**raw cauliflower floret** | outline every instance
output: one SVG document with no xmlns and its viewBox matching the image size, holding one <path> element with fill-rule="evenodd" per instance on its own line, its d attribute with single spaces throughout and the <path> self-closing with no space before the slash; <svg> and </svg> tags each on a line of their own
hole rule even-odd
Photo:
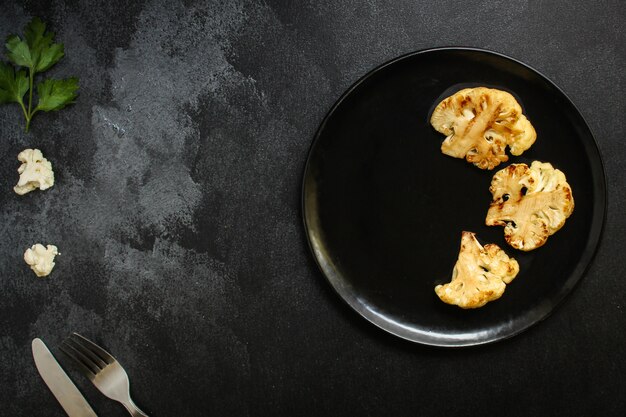
<svg viewBox="0 0 626 417">
<path fill-rule="evenodd" d="M 519 271 L 519 266 L 516 260 L 508 256 L 501 248 L 494 244 L 488 244 L 483 247 L 476 238 L 474 233 L 465 231 L 462 234 L 461 246 L 458 258 L 454 268 L 451 282 L 443 285 L 436 285 L 435 292 L 444 303 L 456 305 L 464 309 L 477 308 L 501 297 L 507 285 L 515 278 Z"/>
<path fill-rule="evenodd" d="M 529 168 L 526 164 L 513 164 L 497 172 L 492 179 L 490 190 L 493 196 L 493 200 L 486 216 L 486 225 L 491 226 L 504 226 L 505 239 L 514 248 L 525 251 L 529 251 L 544 245 L 548 237 L 563 227 L 567 218 L 572 214 L 574 207 L 574 201 L 571 189 L 563 172 L 555 168 L 549 163 L 534 161 Z"/>
<path fill-rule="evenodd" d="M 45 158 L 40 150 L 36 149 L 26 149 L 18 154 L 18 159 L 23 164 L 17 169 L 20 176 L 19 180 L 13 191 L 20 195 L 23 195 L 38 188 L 41 190 L 46 190 L 54 185 L 54 175 L 51 163 Z"/>
<path fill-rule="evenodd" d="M 482 169 L 492 169 L 501 163 L 508 160 L 505 150 L 508 145 L 512 155 L 519 155 L 532 146 L 536 139 L 536 133 L 534 127 L 522 113 L 522 108 L 513 96 L 509 93 L 504 91 L 482 87 L 464 89 L 445 99 L 439 103 L 433 112 L 430 121 L 431 125 L 439 132 L 445 134 L 446 138 L 442 144 L 441 149 L 444 154 L 458 158 L 463 158 Z"/>
<path fill-rule="evenodd" d="M 55 265 L 54 257 L 59 254 L 56 246 L 52 245 L 47 245 L 47 248 L 40 244 L 35 244 L 24 252 L 24 261 L 28 264 L 38 277 L 43 277 L 50 274 Z"/>
</svg>

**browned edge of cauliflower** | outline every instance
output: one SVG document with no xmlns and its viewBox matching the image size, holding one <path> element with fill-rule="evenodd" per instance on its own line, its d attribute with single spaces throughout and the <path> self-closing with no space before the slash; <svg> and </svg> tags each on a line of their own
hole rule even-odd
<svg viewBox="0 0 626 417">
<path fill-rule="evenodd" d="M 529 251 L 540 247 L 547 241 L 548 237 L 563 227 L 567 218 L 571 215 L 574 209 L 574 201 L 572 191 L 563 172 L 555 168 L 549 163 L 534 161 L 529 168 L 526 164 L 513 164 L 497 172 L 493 177 L 490 188 L 493 198 L 486 217 L 486 226 L 504 226 L 505 241 L 513 247 L 523 251 Z"/>
<path fill-rule="evenodd" d="M 454 267 L 451 282 L 435 286 L 435 292 L 442 301 L 448 304 L 456 305 L 464 309 L 469 309 L 482 307 L 487 303 L 501 297 L 507 285 L 515 278 L 519 271 L 519 265 L 515 259 L 511 258 L 496 244 L 488 244 L 483 247 L 475 237 L 475 233 L 463 231 L 458 259 Z"/>
<path fill-rule="evenodd" d="M 536 131 L 530 122 L 522 112 L 522 108 L 516 100 L 510 93 L 500 90 L 483 87 L 463 89 L 441 101 L 436 107 L 431 116 L 430 123 L 439 132 L 447 136 L 441 147 L 442 153 L 457 158 L 463 158 L 481 169 L 493 169 L 501 163 L 508 160 L 505 150 L 508 145 L 512 155 L 519 155 L 532 146 L 536 139 Z"/>
</svg>

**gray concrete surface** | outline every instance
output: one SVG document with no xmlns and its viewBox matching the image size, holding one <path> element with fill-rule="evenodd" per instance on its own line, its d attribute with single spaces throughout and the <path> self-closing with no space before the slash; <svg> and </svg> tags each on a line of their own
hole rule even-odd
<svg viewBox="0 0 626 417">
<path fill-rule="evenodd" d="M 0 106 L 0 309 L 0 416 L 64 416 L 34 368 L 30 354 L 30 339 L 41 336 L 53 349 L 73 330 L 95 339 L 116 355 L 130 373 L 135 401 L 153 416 L 222 416 L 545 415 L 625 415 L 626 403 L 624 344 L 626 282 L 623 275 L 625 121 L 626 15 L 621 1 L 475 1 L 265 1 L 52 1 L 2 2 L 0 37 L 20 32 L 33 15 L 46 20 L 65 46 L 66 56 L 49 74 L 81 77 L 78 103 L 60 112 L 36 115 L 30 133 L 24 134 L 22 116 L 16 106 Z M 310 257 L 301 224 L 299 204 L 300 180 L 308 148 L 322 116 L 349 85 L 374 66 L 409 51 L 451 45 L 482 47 L 505 53 L 540 70 L 565 90 L 588 120 L 605 160 L 609 190 L 607 226 L 599 252 L 588 274 L 565 304 L 547 321 L 512 340 L 480 348 L 453 351 L 425 348 L 398 340 L 375 329 L 342 304 L 319 273 Z M 17 179 L 17 153 L 25 147 L 39 147 L 54 166 L 57 182 L 52 189 L 19 197 L 11 191 Z M 56 244 L 62 254 L 51 277 L 38 280 L 22 261 L 23 250 L 36 242 Z M 100 416 L 124 416 L 125 410 L 105 399 L 74 371 L 70 371 Z"/>
</svg>

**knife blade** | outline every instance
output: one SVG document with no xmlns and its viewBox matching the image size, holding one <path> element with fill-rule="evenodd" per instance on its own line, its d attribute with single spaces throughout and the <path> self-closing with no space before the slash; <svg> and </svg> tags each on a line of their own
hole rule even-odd
<svg viewBox="0 0 626 417">
<path fill-rule="evenodd" d="M 43 341 L 36 337 L 32 342 L 32 351 L 36 367 L 45 383 L 56 398 L 67 414 L 71 417 L 97 417 L 96 414 L 83 396 L 58 363 Z"/>
</svg>

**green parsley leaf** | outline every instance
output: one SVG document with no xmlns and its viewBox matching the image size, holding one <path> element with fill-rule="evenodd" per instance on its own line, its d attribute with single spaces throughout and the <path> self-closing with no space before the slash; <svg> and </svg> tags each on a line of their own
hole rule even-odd
<svg viewBox="0 0 626 417">
<path fill-rule="evenodd" d="M 36 69 L 37 72 L 41 72 L 45 71 L 51 67 L 59 61 L 64 55 L 64 44 L 53 44 L 43 49 L 39 53 L 39 58 L 38 63 Z"/>
<path fill-rule="evenodd" d="M 46 25 L 42 20 L 35 16 L 31 21 L 25 28 L 24 37 L 28 44 L 31 49 L 36 49 L 41 47 L 45 45 L 50 45 L 52 42 L 55 33 L 45 31 Z"/>
<path fill-rule="evenodd" d="M 64 55 L 64 44 L 53 43 L 54 33 L 50 32 L 46 32 L 46 24 L 36 17 L 26 26 L 24 36 L 31 53 L 33 65 L 35 72 L 42 72 L 48 69 L 61 59 Z"/>
<path fill-rule="evenodd" d="M 53 43 L 54 33 L 46 31 L 46 24 L 40 19 L 35 17 L 25 26 L 23 39 L 16 35 L 10 35 L 5 42 L 7 58 L 18 67 L 25 67 L 25 69 L 17 71 L 11 66 L 0 61 L 0 104 L 16 102 L 20 105 L 26 120 L 26 133 L 29 129 L 31 121 L 37 111 L 52 111 L 61 109 L 73 102 L 77 96 L 78 84 L 78 78 L 71 78 L 63 80 L 48 79 L 37 84 L 38 102 L 37 106 L 33 108 L 34 85 L 36 73 L 44 72 L 58 62 L 64 55 L 64 45 L 60 43 Z M 24 95 L 28 92 L 28 101 L 24 103 Z"/>
<path fill-rule="evenodd" d="M 12 66 L 0 61 L 0 104 L 13 102 L 22 103 L 23 97 L 29 88 L 29 82 L 25 71 L 23 70 L 15 72 Z"/>
<path fill-rule="evenodd" d="M 39 99 L 38 105 L 33 112 L 33 114 L 37 111 L 52 111 L 59 110 L 72 103 L 77 96 L 78 84 L 78 78 L 74 77 L 62 80 L 48 79 L 37 84 L 37 92 Z"/>
<path fill-rule="evenodd" d="M 31 52 L 29 47 L 27 43 L 23 41 L 17 35 L 13 35 L 8 37 L 6 43 L 7 54 L 7 58 L 16 65 L 31 68 L 33 67 L 33 60 L 31 56 Z"/>
<path fill-rule="evenodd" d="M 33 73 L 46 71 L 61 59 L 64 55 L 64 44 L 53 43 L 54 32 L 46 32 L 46 24 L 42 22 L 39 18 L 33 18 L 31 22 L 25 28 L 25 35 L 23 41 L 18 35 L 13 35 L 8 38 L 6 44 L 7 52 L 7 56 L 14 64 L 30 68 Z"/>
</svg>

